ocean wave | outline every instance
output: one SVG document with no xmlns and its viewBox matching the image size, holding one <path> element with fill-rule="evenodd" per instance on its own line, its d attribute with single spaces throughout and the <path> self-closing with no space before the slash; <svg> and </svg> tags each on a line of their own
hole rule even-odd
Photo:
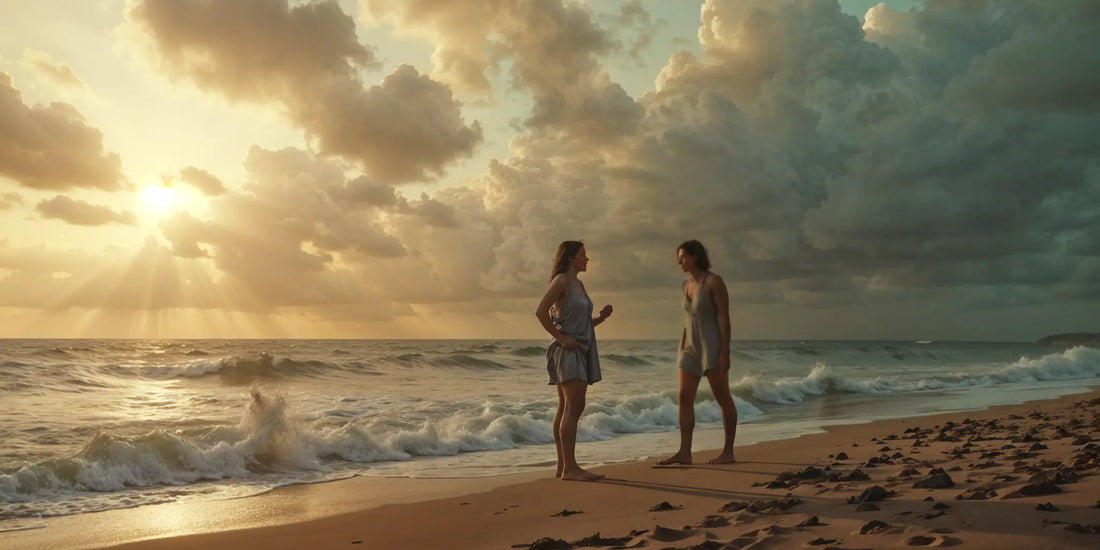
<svg viewBox="0 0 1100 550">
<path fill-rule="evenodd" d="M 633 355 L 607 354 L 601 355 L 601 360 L 605 360 L 627 366 L 645 366 L 654 364 L 650 360 L 644 357 Z"/>
<path fill-rule="evenodd" d="M 1063 352 L 1045 355 L 1035 359 L 1023 357 L 1011 364 L 991 368 L 982 372 L 974 372 L 963 374 L 927 375 L 915 377 L 898 376 L 879 376 L 864 378 L 836 375 L 823 363 L 816 363 L 804 377 L 788 377 L 766 380 L 756 375 L 747 375 L 732 384 L 731 389 L 735 394 L 759 403 L 778 404 L 796 404 L 816 396 L 844 393 L 871 394 L 885 394 L 930 391 L 950 391 L 1017 383 L 1064 380 L 1086 380 L 1100 377 L 1100 350 L 1084 347 L 1074 347 Z"/>
<path fill-rule="evenodd" d="M 470 370 L 486 370 L 509 369 L 512 367 L 496 361 L 471 356 L 466 354 L 456 353 L 438 355 L 434 354 L 409 353 L 391 357 L 390 362 L 403 366 L 412 367 L 426 367 L 459 368 Z"/>
<path fill-rule="evenodd" d="M 318 375 L 337 368 L 334 364 L 322 361 L 312 360 L 299 361 L 288 357 L 275 356 L 267 353 L 260 353 L 255 355 L 200 359 L 171 364 L 143 366 L 138 368 L 142 376 L 155 379 L 194 378 L 216 374 L 233 383 L 249 383 L 257 379 Z"/>
<path fill-rule="evenodd" d="M 489 353 L 495 352 L 498 348 L 497 344 L 489 343 L 480 343 L 482 344 L 471 345 L 450 351 L 453 354 L 466 354 Z"/>
<path fill-rule="evenodd" d="M 467 452 L 507 450 L 529 445 L 553 444 L 552 424 L 556 408 L 553 401 L 514 403 L 489 402 L 442 409 L 441 413 L 419 418 L 380 414 L 364 417 L 339 408 L 314 421 L 295 415 L 285 396 L 254 387 L 239 424 L 217 426 L 200 431 L 164 428 L 134 438 L 103 432 L 96 434 L 79 453 L 69 457 L 47 460 L 0 472 L 0 519 L 22 517 L 21 512 L 36 508 L 19 504 L 60 498 L 69 502 L 86 493 L 131 492 L 127 502 L 151 503 L 166 496 L 162 489 L 222 480 L 249 481 L 267 476 L 285 480 L 288 474 L 307 474 L 322 477 L 358 464 L 360 468 L 381 462 L 411 460 L 420 457 L 449 456 Z M 624 434 L 673 430 L 677 427 L 676 391 L 590 402 L 577 430 L 579 441 L 605 440 Z M 700 423 L 721 421 L 721 413 L 715 401 L 701 390 L 697 416 Z M 762 415 L 752 404 L 738 399 L 742 421 L 749 421 Z M 84 512 L 115 507 L 111 499 L 98 499 L 77 511 Z M 33 513 L 43 514 L 42 506 Z"/>
<path fill-rule="evenodd" d="M 547 350 L 546 346 L 527 346 L 510 351 L 509 354 L 524 357 L 535 357 L 545 355 Z"/>
</svg>

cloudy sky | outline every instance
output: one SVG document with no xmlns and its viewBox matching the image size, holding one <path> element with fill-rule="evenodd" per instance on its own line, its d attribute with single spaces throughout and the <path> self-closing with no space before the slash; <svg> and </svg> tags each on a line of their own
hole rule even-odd
<svg viewBox="0 0 1100 550">
<path fill-rule="evenodd" d="M 592 261 L 584 280 L 597 304 L 612 302 L 617 313 L 599 329 L 603 338 L 677 338 L 681 324 L 675 246 L 689 237 L 703 240 L 731 291 L 735 338 L 787 338 L 1033 340 L 1051 332 L 1100 330 L 1100 5 L 1094 0 L 705 0 L 234 0 L 19 0 L 0 3 L 0 323 L 1 337 L 137 337 L 488 338 L 544 337 L 533 315 L 559 241 L 582 238 Z"/>
</svg>

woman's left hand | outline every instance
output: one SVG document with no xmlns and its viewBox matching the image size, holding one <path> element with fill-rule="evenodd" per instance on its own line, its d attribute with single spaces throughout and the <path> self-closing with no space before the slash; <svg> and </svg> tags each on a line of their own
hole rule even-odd
<svg viewBox="0 0 1100 550">
<path fill-rule="evenodd" d="M 607 304 L 601 309 L 600 314 L 601 318 L 605 319 L 611 315 L 613 311 L 613 307 L 609 304 Z"/>
</svg>

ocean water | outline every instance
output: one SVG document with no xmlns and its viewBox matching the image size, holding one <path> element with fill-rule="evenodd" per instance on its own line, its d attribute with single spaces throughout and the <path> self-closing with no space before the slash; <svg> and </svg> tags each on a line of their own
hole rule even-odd
<svg viewBox="0 0 1100 550">
<path fill-rule="evenodd" d="M 557 397 L 545 374 L 545 341 L 189 340 L 0 340 L 0 531 L 42 526 L 49 517 L 191 499 L 220 499 L 256 494 L 287 484 L 320 482 L 360 475 L 427 477 L 484 476 L 543 468 L 551 475 L 555 457 L 551 427 Z M 730 383 L 740 413 L 739 443 L 799 436 L 827 425 L 981 408 L 1082 392 L 1100 384 L 1100 350 L 1083 347 L 1064 349 L 1026 343 L 778 341 L 736 341 Z M 604 380 L 591 388 L 579 432 L 578 459 L 588 464 L 633 460 L 672 452 L 677 442 L 675 341 L 600 341 Z M 698 398 L 696 450 L 721 446 L 720 412 L 704 382 Z"/>
</svg>

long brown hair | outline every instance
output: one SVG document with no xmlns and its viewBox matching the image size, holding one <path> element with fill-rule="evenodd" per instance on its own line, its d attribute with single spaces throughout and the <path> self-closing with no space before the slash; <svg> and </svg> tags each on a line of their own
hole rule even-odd
<svg viewBox="0 0 1100 550">
<path fill-rule="evenodd" d="M 585 244 L 580 241 L 562 241 L 559 246 L 553 264 L 552 273 L 549 280 L 551 280 L 559 274 L 567 272 L 570 267 L 570 263 L 579 251 Z"/>
<path fill-rule="evenodd" d="M 697 240 L 690 240 L 682 243 L 677 247 L 677 251 L 683 250 L 687 254 L 696 259 L 696 265 L 701 271 L 708 271 L 711 265 L 707 251 L 703 244 Z"/>
</svg>

